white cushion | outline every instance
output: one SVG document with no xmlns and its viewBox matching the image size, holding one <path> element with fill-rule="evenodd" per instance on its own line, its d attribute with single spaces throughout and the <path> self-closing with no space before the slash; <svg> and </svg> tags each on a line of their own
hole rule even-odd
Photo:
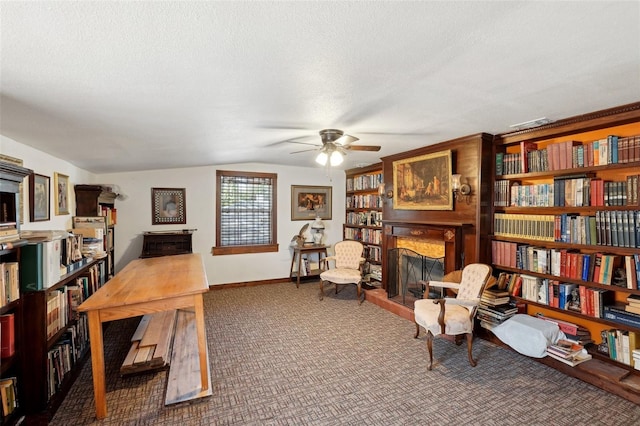
<svg viewBox="0 0 640 426">
<path fill-rule="evenodd" d="M 473 332 L 473 325 L 470 316 L 470 312 L 467 308 L 463 306 L 445 303 L 445 334 L 455 335 L 469 333 Z M 441 329 L 437 319 L 440 313 L 440 305 L 433 303 L 433 299 L 421 299 L 415 301 L 414 310 L 415 322 L 429 331 L 435 336 L 441 334 Z"/>
<path fill-rule="evenodd" d="M 361 279 L 361 275 L 359 270 L 349 269 L 331 269 L 325 271 L 320 274 L 320 278 L 324 281 L 328 281 L 339 284 L 346 284 L 351 283 L 358 284 Z"/>
</svg>

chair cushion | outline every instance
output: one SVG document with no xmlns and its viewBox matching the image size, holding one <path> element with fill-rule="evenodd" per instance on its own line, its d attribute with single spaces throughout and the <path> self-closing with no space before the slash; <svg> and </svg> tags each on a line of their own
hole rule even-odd
<svg viewBox="0 0 640 426">
<path fill-rule="evenodd" d="M 324 281 L 328 281 L 340 284 L 346 284 L 351 283 L 358 284 L 361 280 L 361 275 L 359 270 L 347 269 L 331 269 L 325 271 L 320 274 L 320 278 Z"/>
<path fill-rule="evenodd" d="M 469 333 L 473 332 L 473 325 L 470 316 L 470 311 L 463 306 L 457 305 L 449 305 L 445 304 L 445 334 L 455 335 Z M 429 331 L 435 336 L 441 334 L 441 330 L 437 319 L 440 313 L 440 305 L 433 303 L 433 299 L 421 299 L 415 301 L 414 310 L 415 322 Z"/>
</svg>

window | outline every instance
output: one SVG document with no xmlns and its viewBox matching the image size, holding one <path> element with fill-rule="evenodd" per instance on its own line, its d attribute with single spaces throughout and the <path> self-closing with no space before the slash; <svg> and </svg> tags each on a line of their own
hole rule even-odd
<svg viewBox="0 0 640 426">
<path fill-rule="evenodd" d="M 212 250 L 213 255 L 271 252 L 278 251 L 276 224 L 277 174 L 266 173 L 224 171 L 218 170 L 216 174 L 217 180 L 216 245 Z"/>
</svg>

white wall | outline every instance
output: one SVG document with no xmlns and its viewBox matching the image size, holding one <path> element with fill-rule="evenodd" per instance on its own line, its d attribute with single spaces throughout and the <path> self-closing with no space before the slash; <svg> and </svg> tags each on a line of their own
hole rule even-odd
<svg viewBox="0 0 640 426">
<path fill-rule="evenodd" d="M 210 285 L 274 279 L 288 277 L 291 261 L 290 240 L 307 221 L 291 221 L 291 185 L 320 185 L 333 187 L 332 220 L 325 220 L 325 243 L 332 244 L 342 239 L 342 226 L 344 222 L 345 178 L 344 171 L 333 170 L 330 179 L 323 168 L 303 168 L 252 163 L 228 165 L 95 175 L 73 166 L 65 161 L 40 152 L 0 135 L 1 153 L 24 160 L 24 166 L 44 175 L 53 176 L 54 171 L 69 175 L 71 187 L 75 184 L 113 184 L 118 186 L 122 195 L 116 201 L 118 223 L 115 230 L 115 251 L 116 270 L 122 269 L 127 263 L 140 255 L 142 248 L 142 233 L 146 231 L 197 229 L 193 236 L 193 251 L 202 253 Z M 211 256 L 211 248 L 215 243 L 215 189 L 216 169 L 227 170 L 278 173 L 278 212 L 277 223 L 279 251 L 274 253 Z M 187 223 L 183 225 L 152 225 L 151 206 L 151 191 L 153 187 L 186 188 L 186 213 Z M 29 223 L 27 213 L 22 229 L 71 229 L 71 215 L 55 217 L 52 209 L 52 221 Z M 75 199 L 71 193 L 70 212 L 75 212 Z"/>
<path fill-rule="evenodd" d="M 93 175 L 85 170 L 76 167 L 66 161 L 19 143 L 9 138 L 0 135 L 0 153 L 23 160 L 23 167 L 33 170 L 34 173 L 50 177 L 50 221 L 30 222 L 29 217 L 28 177 L 23 185 L 24 201 L 24 222 L 21 226 L 21 230 L 64 230 L 72 228 L 72 215 L 75 211 L 75 198 L 73 194 L 73 185 L 79 183 L 92 183 Z M 55 199 L 54 182 L 54 171 L 69 176 L 70 193 L 69 200 L 69 210 L 72 214 L 56 216 L 54 204 Z"/>
</svg>

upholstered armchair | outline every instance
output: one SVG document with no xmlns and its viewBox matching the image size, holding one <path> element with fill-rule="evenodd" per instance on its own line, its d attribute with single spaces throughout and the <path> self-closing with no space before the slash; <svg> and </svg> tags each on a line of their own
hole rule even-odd
<svg viewBox="0 0 640 426">
<path fill-rule="evenodd" d="M 414 314 L 416 329 L 415 338 L 418 338 L 421 326 L 427 330 L 427 347 L 429 354 L 428 370 L 432 370 L 433 358 L 433 338 L 441 334 L 452 335 L 457 345 L 462 343 L 462 337 L 466 335 L 468 356 L 471 366 L 475 367 L 478 363 L 473 359 L 472 352 L 474 318 L 481 295 L 491 276 L 492 268 L 484 264 L 475 263 L 465 266 L 461 273 L 453 278 L 459 278 L 460 282 L 432 281 L 419 281 L 425 288 L 424 294 L 426 298 L 415 301 Z M 438 287 L 457 291 L 457 295 L 453 297 L 445 297 L 434 299 L 428 299 L 430 287 Z"/>
<path fill-rule="evenodd" d="M 335 292 L 338 293 L 338 285 L 355 284 L 357 287 L 357 295 L 360 304 L 361 294 L 362 266 L 365 260 L 363 253 L 364 249 L 363 244 L 357 241 L 346 240 L 335 243 L 334 250 L 334 255 L 322 259 L 323 265 L 321 265 L 324 270 L 320 275 L 320 293 L 319 298 L 323 301 L 324 293 L 324 282 L 331 282 L 335 284 Z M 334 268 L 330 269 L 330 261 L 334 263 Z"/>
</svg>

